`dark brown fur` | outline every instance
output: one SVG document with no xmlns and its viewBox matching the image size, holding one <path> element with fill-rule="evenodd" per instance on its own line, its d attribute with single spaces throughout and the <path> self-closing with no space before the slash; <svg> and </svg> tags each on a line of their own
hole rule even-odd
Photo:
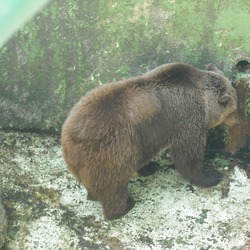
<svg viewBox="0 0 250 250">
<path fill-rule="evenodd" d="M 135 175 L 137 171 L 144 167 L 162 149 L 170 147 L 174 164 L 182 175 L 196 185 L 207 187 L 215 185 L 220 181 L 220 176 L 212 173 L 204 173 L 203 168 L 203 160 L 206 143 L 206 136 L 207 130 L 224 122 L 230 114 L 236 110 L 236 93 L 230 82 L 221 74 L 211 71 L 203 71 L 182 63 L 174 63 L 161 66 L 139 77 L 104 85 L 86 94 L 73 108 L 63 127 L 62 134 L 62 143 L 64 156 L 69 168 L 88 190 L 88 198 L 102 203 L 106 219 L 115 219 L 124 215 L 133 207 L 134 203 L 128 192 L 128 183 L 131 177 Z"/>
</svg>

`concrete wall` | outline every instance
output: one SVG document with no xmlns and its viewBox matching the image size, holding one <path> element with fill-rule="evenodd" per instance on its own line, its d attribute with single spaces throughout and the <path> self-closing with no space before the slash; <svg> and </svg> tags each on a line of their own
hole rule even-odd
<svg viewBox="0 0 250 250">
<path fill-rule="evenodd" d="M 50 2 L 44 10 L 27 24 L 0 50 L 0 128 L 52 130 L 59 131 L 68 111 L 81 95 L 100 84 L 144 73 L 160 64 L 177 61 L 187 62 L 201 68 L 209 62 L 217 63 L 219 67 L 229 75 L 237 62 L 248 59 L 250 50 L 250 8 L 249 1 L 219 0 L 208 1 L 204 0 L 197 1 L 177 0 L 160 1 L 146 0 L 85 0 L 56 0 Z"/>
</svg>

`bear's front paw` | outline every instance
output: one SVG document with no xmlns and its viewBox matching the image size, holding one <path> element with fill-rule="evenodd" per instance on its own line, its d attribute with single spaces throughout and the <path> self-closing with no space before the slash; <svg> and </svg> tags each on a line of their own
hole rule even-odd
<svg viewBox="0 0 250 250">
<path fill-rule="evenodd" d="M 195 184 L 199 185 L 197 186 L 206 187 L 204 188 L 209 187 L 215 186 L 222 180 L 223 176 L 224 175 L 219 172 L 215 170 L 209 170 L 211 171 L 206 171 L 203 176 L 203 179 L 199 181 L 196 183 Z"/>
</svg>

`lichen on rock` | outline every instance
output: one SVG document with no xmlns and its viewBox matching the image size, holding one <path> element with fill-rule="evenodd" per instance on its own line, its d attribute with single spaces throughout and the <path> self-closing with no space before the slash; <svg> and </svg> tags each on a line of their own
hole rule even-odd
<svg viewBox="0 0 250 250">
<path fill-rule="evenodd" d="M 2 203 L 1 196 L 0 199 L 0 250 L 1 248 L 4 244 L 6 238 L 7 232 L 7 220 L 5 210 Z"/>
</svg>

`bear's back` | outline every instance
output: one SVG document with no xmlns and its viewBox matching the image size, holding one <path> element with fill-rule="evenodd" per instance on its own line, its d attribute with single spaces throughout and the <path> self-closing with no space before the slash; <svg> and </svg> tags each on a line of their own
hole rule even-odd
<svg viewBox="0 0 250 250">
<path fill-rule="evenodd" d="M 131 136 L 134 132 L 132 127 L 151 118 L 156 112 L 160 110 L 160 103 L 156 96 L 156 92 L 152 82 L 150 82 L 140 77 L 104 85 L 97 88 L 83 96 L 71 111 L 63 127 L 63 134 L 71 134 L 69 136 L 88 141 L 93 141 L 108 140 L 104 138 L 120 134 L 120 136 L 127 131 Z"/>
<path fill-rule="evenodd" d="M 186 86 L 195 87 L 197 83 L 202 76 L 204 72 L 204 71 L 196 69 L 190 65 L 183 63 L 168 63 L 170 64 L 166 64 L 159 66 L 152 70 L 146 73 L 142 76 L 146 79 L 156 80 L 165 85 L 165 86 L 169 86 L 178 85 L 178 87 L 182 86 Z"/>
</svg>

